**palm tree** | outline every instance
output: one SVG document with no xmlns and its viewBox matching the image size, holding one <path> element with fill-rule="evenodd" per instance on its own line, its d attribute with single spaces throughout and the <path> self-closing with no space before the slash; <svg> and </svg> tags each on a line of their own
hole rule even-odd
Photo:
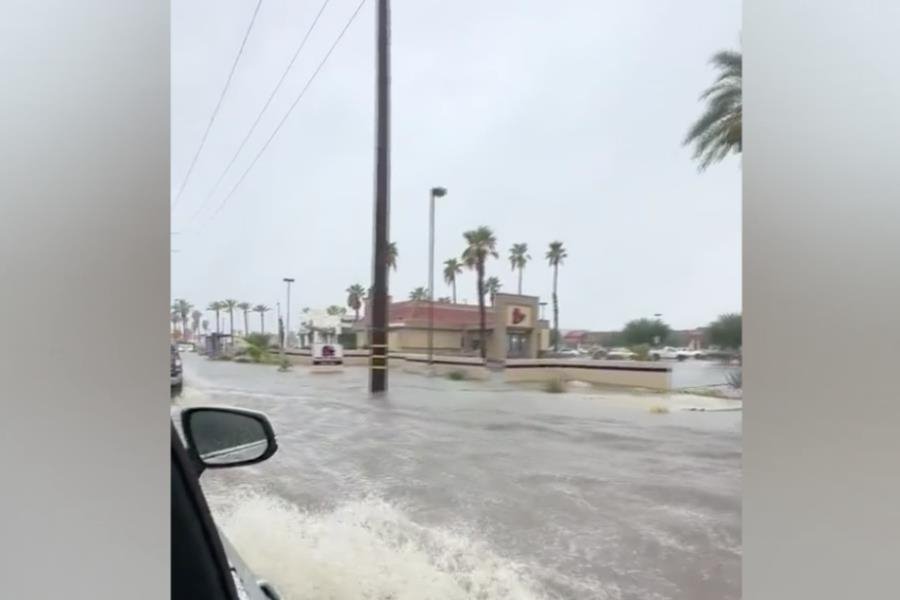
<svg viewBox="0 0 900 600">
<path fill-rule="evenodd" d="M 216 334 L 220 333 L 220 311 L 224 308 L 222 303 L 218 301 L 214 301 L 208 305 L 207 310 L 215 313 L 216 323 Z"/>
<path fill-rule="evenodd" d="M 694 159 L 699 161 L 699 169 L 703 171 L 714 162 L 720 161 L 731 152 L 738 154 L 742 152 L 742 53 L 735 51 L 720 51 L 713 56 L 710 62 L 719 70 L 719 74 L 712 86 L 706 89 L 699 99 L 707 102 L 706 109 L 702 116 L 691 126 L 683 142 L 684 145 L 694 144 Z"/>
<path fill-rule="evenodd" d="M 346 290 L 348 294 L 347 304 L 351 309 L 355 311 L 355 320 L 359 321 L 359 312 L 362 306 L 362 302 L 366 292 L 364 287 L 359 284 L 352 285 Z"/>
<path fill-rule="evenodd" d="M 180 314 L 176 311 L 172 311 L 170 317 L 172 325 L 172 336 L 177 339 L 178 337 L 178 324 L 180 320 Z"/>
<path fill-rule="evenodd" d="M 200 324 L 203 314 L 200 310 L 194 310 L 191 314 L 193 335 L 196 337 L 199 329 Z"/>
<path fill-rule="evenodd" d="M 389 242 L 387 249 L 387 266 L 392 269 L 396 271 L 397 267 L 398 252 L 396 242 Z"/>
<path fill-rule="evenodd" d="M 439 297 L 437 300 L 438 303 L 451 303 L 452 301 L 450 297 Z"/>
<path fill-rule="evenodd" d="M 450 258 L 444 262 L 444 269 L 443 273 L 445 282 L 452 286 L 452 295 L 453 303 L 456 303 L 457 294 L 456 291 L 456 281 L 457 275 L 462 273 L 463 269 L 463 265 L 455 258 Z"/>
<path fill-rule="evenodd" d="M 174 301 L 172 308 L 174 312 L 178 313 L 182 327 L 182 336 L 186 338 L 187 330 L 188 318 L 193 307 L 187 300 L 179 298 Z"/>
<path fill-rule="evenodd" d="M 252 311 L 259 313 L 260 317 L 260 333 L 265 333 L 264 320 L 264 314 L 272 309 L 264 304 L 260 304 L 253 307 Z"/>
<path fill-rule="evenodd" d="M 234 310 L 238 307 L 239 301 L 232 299 L 227 299 L 222 302 L 223 309 L 228 310 L 229 314 L 230 322 L 230 334 L 233 338 L 234 333 L 233 322 L 233 316 Z"/>
<path fill-rule="evenodd" d="M 427 288 L 420 286 L 411 291 L 409 295 L 409 299 L 413 301 L 424 301 L 428 299 L 428 292 Z"/>
<path fill-rule="evenodd" d="M 480 317 L 480 348 L 482 359 L 486 361 L 486 317 L 484 300 L 485 290 L 484 274 L 486 260 L 491 256 L 497 258 L 496 245 L 496 239 L 491 229 L 484 225 L 474 230 L 467 231 L 463 235 L 467 245 L 462 255 L 463 262 L 467 267 L 476 271 L 477 279 L 477 289 Z"/>
<path fill-rule="evenodd" d="M 332 305 L 326 308 L 326 314 L 332 316 L 342 316 L 346 314 L 346 309 L 342 306 L 336 305 Z"/>
<path fill-rule="evenodd" d="M 523 270 L 527 263 L 532 258 L 528 253 L 528 248 L 526 243 L 516 243 L 518 244 L 513 244 L 510 250 L 509 258 L 512 270 L 518 270 L 518 294 L 522 295 L 522 282 Z"/>
<path fill-rule="evenodd" d="M 242 311 L 244 320 L 244 335 L 245 337 L 250 334 L 248 320 L 248 313 L 252 308 L 252 304 L 248 302 L 242 302 L 237 304 L 237 308 Z"/>
<path fill-rule="evenodd" d="M 559 345 L 559 331 L 558 314 L 559 310 L 558 303 L 558 268 L 567 256 L 567 253 L 561 241 L 554 241 L 549 244 L 549 249 L 546 255 L 549 265 L 554 268 L 552 295 L 554 326 L 553 333 L 554 351 L 558 351 Z"/>
<path fill-rule="evenodd" d="M 493 276 L 488 278 L 485 282 L 485 292 L 489 295 L 491 304 L 493 307 L 495 300 L 496 294 L 499 293 L 500 289 L 502 286 L 500 282 L 499 278 Z"/>
<path fill-rule="evenodd" d="M 207 320 L 203 320 L 201 324 L 202 329 L 206 332 L 208 333 L 209 329 L 209 321 Z"/>
</svg>

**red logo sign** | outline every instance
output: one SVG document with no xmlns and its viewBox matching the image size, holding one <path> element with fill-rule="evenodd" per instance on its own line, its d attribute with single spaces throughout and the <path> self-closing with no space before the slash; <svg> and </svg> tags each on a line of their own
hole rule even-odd
<svg viewBox="0 0 900 600">
<path fill-rule="evenodd" d="M 511 320 L 513 325 L 521 324 L 527 317 L 526 313 L 521 310 L 517 307 L 515 307 L 512 312 Z"/>
</svg>

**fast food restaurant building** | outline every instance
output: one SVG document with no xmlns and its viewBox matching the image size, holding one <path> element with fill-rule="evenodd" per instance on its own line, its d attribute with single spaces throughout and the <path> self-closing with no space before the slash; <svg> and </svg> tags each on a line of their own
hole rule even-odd
<svg viewBox="0 0 900 600">
<path fill-rule="evenodd" d="M 512 294 L 497 294 L 492 305 L 486 305 L 486 344 L 488 362 L 502 362 L 509 358 L 537 358 L 540 352 L 549 348 L 549 322 L 539 319 L 539 302 L 537 297 Z M 435 355 L 476 356 L 480 355 L 480 318 L 478 305 L 434 302 L 433 346 Z M 415 354 L 428 353 L 429 305 L 428 301 L 405 301 L 388 303 L 388 352 Z M 370 311 L 367 306 L 365 317 L 357 323 L 357 347 L 368 347 L 369 341 Z"/>
</svg>

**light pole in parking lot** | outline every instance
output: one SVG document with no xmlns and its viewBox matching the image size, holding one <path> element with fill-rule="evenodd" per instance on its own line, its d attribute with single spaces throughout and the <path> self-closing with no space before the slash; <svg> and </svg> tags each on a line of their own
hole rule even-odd
<svg viewBox="0 0 900 600">
<path fill-rule="evenodd" d="M 282 279 L 286 284 L 286 298 L 285 321 L 285 345 L 288 339 L 287 337 L 290 333 L 290 316 L 291 308 L 290 297 L 291 285 L 295 280 L 292 278 L 288 278 L 286 277 Z"/>
<path fill-rule="evenodd" d="M 429 312 L 428 341 L 428 361 L 429 365 L 433 364 L 433 344 L 434 322 L 434 267 L 435 225 L 435 199 L 446 196 L 447 190 L 441 187 L 432 187 L 430 195 L 429 226 L 429 283 L 428 292 Z"/>
</svg>

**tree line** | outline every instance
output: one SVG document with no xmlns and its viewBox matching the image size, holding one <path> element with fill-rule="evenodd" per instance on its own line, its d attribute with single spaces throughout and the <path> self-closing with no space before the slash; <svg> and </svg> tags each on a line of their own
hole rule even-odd
<svg viewBox="0 0 900 600">
<path fill-rule="evenodd" d="M 497 239 L 492 229 L 485 225 L 463 233 L 464 245 L 460 257 L 452 257 L 444 261 L 443 276 L 445 282 L 451 287 L 451 296 L 440 297 L 435 301 L 443 303 L 457 302 L 457 278 L 467 269 L 475 273 L 479 313 L 480 350 L 482 358 L 486 358 L 486 298 L 493 304 L 502 286 L 498 276 L 485 277 L 487 265 L 490 258 L 498 259 Z M 558 271 L 568 254 L 561 241 L 552 241 L 545 255 L 548 263 L 553 269 L 553 288 L 552 292 L 554 341 L 557 348 L 559 339 L 558 328 L 559 307 L 558 296 Z M 515 243 L 510 247 L 508 258 L 512 271 L 517 271 L 518 294 L 522 294 L 523 272 L 531 257 L 526 243 Z M 347 304 L 359 319 L 359 311 L 366 298 L 366 289 L 357 283 L 347 288 Z M 387 255 L 388 266 L 396 272 L 398 256 L 397 245 L 391 241 Z M 428 287 L 418 286 L 409 293 L 409 300 L 428 301 Z"/>
</svg>

